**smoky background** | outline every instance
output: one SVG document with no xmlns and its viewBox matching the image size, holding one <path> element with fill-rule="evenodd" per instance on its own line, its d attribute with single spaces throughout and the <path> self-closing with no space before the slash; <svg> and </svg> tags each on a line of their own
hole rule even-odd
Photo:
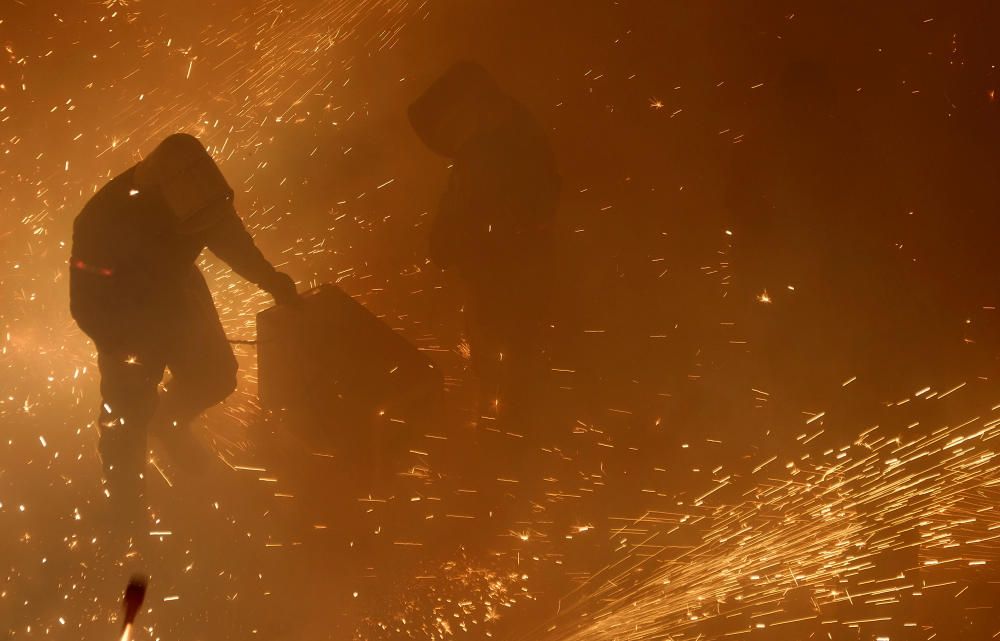
<svg viewBox="0 0 1000 641">
<path fill-rule="evenodd" d="M 406 119 L 406 106 L 449 65 L 460 58 L 479 61 L 546 126 L 564 183 L 557 224 L 557 311 L 550 340 L 553 400 L 564 434 L 582 426 L 618 448 L 579 459 L 619 472 L 621 488 L 645 484 L 652 465 L 674 470 L 656 481 L 664 492 L 684 494 L 702 471 L 767 453 L 792 454 L 817 415 L 830 443 L 842 443 L 872 424 L 904 430 L 915 421 L 940 421 L 991 406 L 997 335 L 994 263 L 997 48 L 988 29 L 999 17 L 993 3 L 901 2 L 869 3 L 587 1 L 176 2 L 7 2 L 0 10 L 0 419 L 0 527 L 8 596 L 0 601 L 0 618 L 21 638 L 47 630 L 72 637 L 102 615 L 91 597 L 68 597 L 96 571 L 79 569 L 92 513 L 99 509 L 99 470 L 90 423 L 97 397 L 93 350 L 68 317 L 66 270 L 72 219 L 96 188 L 130 165 L 167 133 L 186 130 L 205 141 L 236 189 L 238 209 L 266 255 L 305 286 L 334 281 L 441 363 L 458 414 L 472 405 L 456 282 L 426 262 L 426 234 L 448 175 L 448 161 L 424 150 Z M 238 395 L 205 419 L 230 459 L 266 460 L 268 436 L 258 428 L 254 348 L 239 346 L 243 377 Z M 251 340 L 254 314 L 271 303 L 208 255 L 202 261 L 230 338 Z M 959 407 L 931 412 L 888 409 L 926 385 L 945 391 L 965 382 Z M 256 514 L 256 494 L 230 488 L 236 515 Z M 227 583 L 238 586 L 256 573 L 250 563 Z M 291 592 L 291 582 L 276 579 L 272 592 Z M 641 500 L 628 500 L 622 510 L 641 510 Z"/>
</svg>

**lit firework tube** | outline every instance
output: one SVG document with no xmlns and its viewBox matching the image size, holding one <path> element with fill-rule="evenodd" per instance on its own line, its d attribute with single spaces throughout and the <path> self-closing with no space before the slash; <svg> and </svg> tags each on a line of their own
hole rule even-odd
<svg viewBox="0 0 1000 641">
<path fill-rule="evenodd" d="M 124 592 L 123 603 L 124 610 L 123 625 L 121 641 L 129 641 L 132 637 L 132 632 L 135 620 L 144 599 L 148 582 L 147 578 L 141 575 L 135 575 L 130 580 Z"/>
</svg>

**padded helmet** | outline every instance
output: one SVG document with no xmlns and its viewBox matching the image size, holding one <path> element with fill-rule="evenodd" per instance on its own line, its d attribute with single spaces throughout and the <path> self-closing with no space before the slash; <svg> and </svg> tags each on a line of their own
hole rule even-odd
<svg viewBox="0 0 1000 641">
<path fill-rule="evenodd" d="M 211 226 L 220 216 L 233 208 L 233 190 L 228 184 L 218 167 L 201 143 L 193 136 L 179 133 L 168 136 L 152 152 L 135 167 L 133 181 L 137 189 L 157 188 L 178 222 L 178 229 L 183 233 L 195 233 Z"/>
</svg>

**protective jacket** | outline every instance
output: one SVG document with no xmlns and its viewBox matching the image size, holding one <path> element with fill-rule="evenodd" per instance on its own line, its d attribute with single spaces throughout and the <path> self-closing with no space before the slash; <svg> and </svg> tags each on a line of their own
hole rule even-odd
<svg viewBox="0 0 1000 641">
<path fill-rule="evenodd" d="M 455 161 L 430 233 L 430 258 L 441 267 L 455 269 L 475 289 L 491 289 L 513 283 L 518 289 L 529 286 L 551 268 L 546 264 L 552 253 L 552 231 L 560 185 L 554 159 L 543 130 L 523 106 L 503 92 L 481 66 L 468 62 L 456 64 L 409 107 L 410 122 L 424 143 L 432 150 Z"/>
<path fill-rule="evenodd" d="M 168 191 L 169 184 L 142 178 L 141 172 L 149 168 L 140 163 L 113 179 L 92 197 L 74 222 L 70 277 L 71 313 L 81 328 L 94 339 L 99 349 L 110 348 L 154 320 L 162 323 L 161 317 L 189 297 L 192 284 L 204 289 L 203 281 L 197 274 L 196 259 L 206 246 L 241 276 L 268 291 L 277 290 L 283 277 L 262 255 L 231 204 L 232 192 L 222 181 L 213 187 L 216 197 L 209 216 L 208 209 L 198 207 L 197 226 L 191 223 L 193 216 L 178 216 L 177 192 Z M 211 161 L 198 142 L 189 136 L 181 136 L 183 145 L 194 145 Z"/>
</svg>

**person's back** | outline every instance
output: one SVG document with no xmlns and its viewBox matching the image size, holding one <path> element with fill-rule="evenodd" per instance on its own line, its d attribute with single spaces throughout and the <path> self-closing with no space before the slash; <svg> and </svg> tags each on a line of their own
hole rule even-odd
<svg viewBox="0 0 1000 641">
<path fill-rule="evenodd" d="M 455 269 L 472 287 L 501 285 L 504 280 L 520 281 L 525 269 L 551 252 L 551 237 L 560 184 L 552 152 L 543 130 L 523 106 L 501 91 L 482 68 L 472 63 L 458 63 L 437 80 L 410 108 L 410 118 L 414 128 L 430 149 L 453 160 L 452 173 L 431 231 L 430 254 L 433 261 L 443 268 Z"/>
<path fill-rule="evenodd" d="M 484 261 L 495 261 L 497 268 L 519 270 L 534 262 L 547 260 L 552 252 L 552 231 L 559 189 L 559 182 L 550 148 L 539 126 L 524 109 L 517 106 L 508 120 L 492 131 L 470 142 L 456 160 L 456 171 L 465 173 L 477 187 L 478 206 L 483 208 L 482 247 L 486 252 Z M 512 273 L 506 278 L 517 279 L 518 273 Z"/>
<path fill-rule="evenodd" d="M 127 343 L 127 334 L 137 320 L 152 320 L 151 315 L 164 312 L 164 303 L 175 296 L 178 286 L 185 280 L 204 246 L 203 239 L 179 233 L 172 215 L 157 189 L 135 189 L 134 166 L 115 178 L 95 194 L 74 221 L 70 282 L 71 313 L 80 326 L 94 341 L 99 350 L 114 350 L 116 345 Z"/>
</svg>

